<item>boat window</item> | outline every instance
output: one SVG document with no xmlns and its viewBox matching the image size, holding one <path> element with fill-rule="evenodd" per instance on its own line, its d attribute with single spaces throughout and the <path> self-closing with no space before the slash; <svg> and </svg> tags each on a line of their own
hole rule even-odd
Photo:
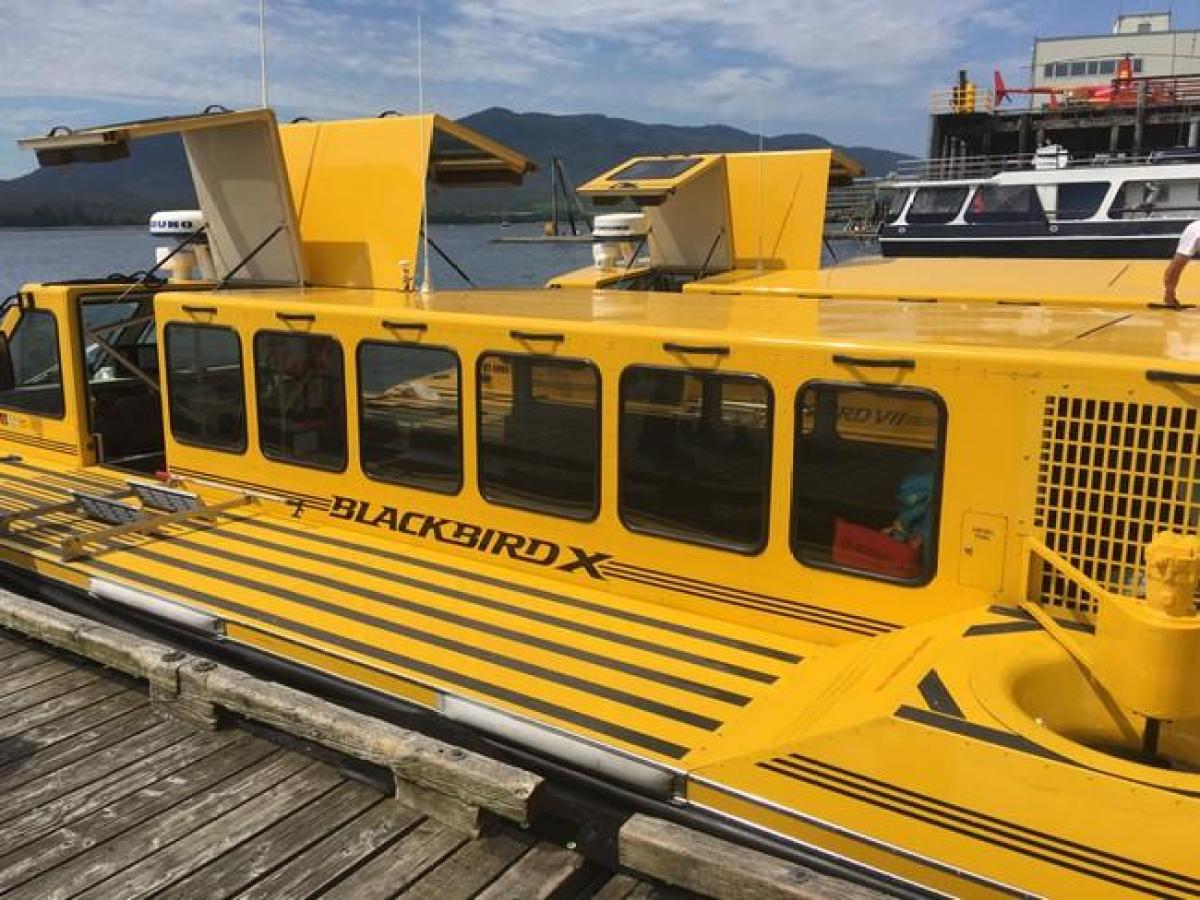
<svg viewBox="0 0 1200 900">
<path fill-rule="evenodd" d="M 1109 212 L 1110 219 L 1194 219 L 1200 216 L 1200 202 L 1197 198 L 1200 181 L 1193 179 L 1179 179 L 1153 180 L 1125 182 L 1117 192 Z"/>
<path fill-rule="evenodd" d="M 1109 182 L 1068 182 L 1058 184 L 1055 217 L 1059 221 L 1090 219 L 1097 213 L 1110 187 Z"/>
<path fill-rule="evenodd" d="M 263 454 L 269 458 L 316 468 L 341 471 L 347 462 L 343 357 L 340 345 L 331 337 L 287 332 L 259 332 L 254 339 L 255 375 L 260 444 Z"/>
<path fill-rule="evenodd" d="M 889 192 L 885 217 L 885 222 L 892 223 L 898 220 L 908 200 L 912 193 L 910 189 L 894 189 Z"/>
<path fill-rule="evenodd" d="M 241 453 L 247 447 L 244 380 L 240 341 L 235 330 L 219 326 L 172 323 L 166 326 L 165 333 L 169 416 L 172 435 L 180 443 Z"/>
<path fill-rule="evenodd" d="M 1108 75 L 1114 74 L 1116 70 L 1116 61 L 1111 59 L 1107 60 L 1101 60 L 1099 64 L 1099 74 Z"/>
<path fill-rule="evenodd" d="M 766 542 L 771 448 L 772 395 L 768 383 L 759 377 L 633 365 L 623 372 L 620 389 L 619 470 L 620 515 L 625 525 L 634 531 L 745 552 L 760 551 Z"/>
<path fill-rule="evenodd" d="M 449 350 L 432 347 L 365 341 L 358 348 L 358 375 L 361 463 L 364 473 L 377 480 L 445 493 L 457 493 L 461 487 L 460 363 L 457 355 Z"/>
<path fill-rule="evenodd" d="M 491 502 L 582 520 L 594 519 L 599 507 L 600 378 L 596 367 L 588 361 L 490 352 L 480 357 L 478 364 L 479 482 L 483 496 Z"/>
<path fill-rule="evenodd" d="M 813 567 L 836 569 L 908 584 L 926 583 L 933 575 L 936 559 L 936 529 L 940 499 L 941 451 L 945 417 L 940 401 L 929 392 L 816 382 L 801 389 L 797 398 L 797 427 L 792 508 L 792 549 L 798 560 Z"/>
<path fill-rule="evenodd" d="M 1082 76 L 1086 74 L 1086 62 L 1072 62 L 1070 65 L 1070 75 L 1074 77 Z"/>
<path fill-rule="evenodd" d="M 1045 215 L 1035 187 L 1031 185 L 1005 185 L 988 184 L 979 186 L 969 202 L 965 216 L 966 221 L 979 224 L 1045 222 Z"/>
<path fill-rule="evenodd" d="M 642 160 L 632 163 L 610 176 L 611 181 L 669 180 L 677 178 L 701 162 L 701 157 L 691 157 Z"/>
<path fill-rule="evenodd" d="M 65 413 L 56 322 L 53 314 L 44 310 L 14 310 L 13 315 L 19 316 L 7 341 L 7 361 L 0 382 L 0 408 L 23 411 L 34 415 L 59 418 Z"/>
<path fill-rule="evenodd" d="M 949 223 L 957 217 L 967 197 L 969 188 L 965 186 L 924 187 L 917 190 L 907 216 L 907 221 L 916 224 L 942 224 Z"/>
<path fill-rule="evenodd" d="M 1069 64 L 1065 63 L 1055 63 L 1055 77 L 1067 77 L 1069 74 Z"/>
<path fill-rule="evenodd" d="M 1044 69 L 1043 73 L 1045 78 L 1050 78 L 1054 76 L 1054 68 L 1055 68 L 1053 63 L 1048 63 L 1044 65 Z"/>
</svg>

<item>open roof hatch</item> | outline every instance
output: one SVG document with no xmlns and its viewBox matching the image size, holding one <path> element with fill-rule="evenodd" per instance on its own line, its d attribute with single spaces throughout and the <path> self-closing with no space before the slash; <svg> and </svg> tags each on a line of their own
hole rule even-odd
<svg viewBox="0 0 1200 900">
<path fill-rule="evenodd" d="M 40 165 L 51 166 L 79 162 L 103 162 L 130 156 L 130 144 L 137 139 L 166 134 L 181 135 L 199 203 L 207 222 L 207 238 L 219 279 L 235 272 L 229 283 L 299 285 L 305 281 L 305 270 L 298 239 L 298 231 L 274 114 L 266 109 L 157 118 L 74 130 L 55 128 L 48 136 L 19 140 L 19 146 L 36 151 Z"/>
<path fill-rule="evenodd" d="M 332 287 L 399 289 L 416 273 L 425 179 L 438 186 L 471 187 L 518 184 L 536 166 L 522 155 L 437 114 L 419 116 L 388 115 L 374 118 L 286 124 L 279 129 L 295 206 L 298 212 L 302 248 L 311 284 Z"/>
</svg>

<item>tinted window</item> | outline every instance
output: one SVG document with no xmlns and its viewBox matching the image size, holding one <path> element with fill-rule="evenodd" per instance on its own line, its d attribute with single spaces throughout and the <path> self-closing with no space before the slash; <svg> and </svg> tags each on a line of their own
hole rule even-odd
<svg viewBox="0 0 1200 900">
<path fill-rule="evenodd" d="M 346 466 L 346 438 L 343 360 L 340 345 L 330 337 L 295 333 L 261 332 L 254 339 L 255 375 L 260 444 L 264 455 L 270 458 L 323 469 L 340 470 Z"/>
<path fill-rule="evenodd" d="M 244 384 L 240 342 L 236 332 L 225 327 L 171 323 L 165 329 L 169 416 L 172 435 L 181 443 L 239 452 L 246 448 L 246 434 Z"/>
<path fill-rule="evenodd" d="M 981 185 L 975 192 L 968 205 L 965 220 L 972 223 L 993 223 L 1038 222 L 1044 221 L 1045 216 L 1035 188 L 1031 185 L 1018 186 L 1006 185 Z"/>
<path fill-rule="evenodd" d="M 676 178 L 695 166 L 701 161 L 699 157 L 682 157 L 684 158 L 645 160 L 633 163 L 612 175 L 610 180 L 667 180 Z"/>
<path fill-rule="evenodd" d="M 490 501 L 577 519 L 593 519 L 599 507 L 599 376 L 594 366 L 586 361 L 494 353 L 480 357 L 478 369 L 479 441 L 479 477 L 481 493 Z"/>
<path fill-rule="evenodd" d="M 1099 64 L 1099 74 L 1110 75 L 1115 74 L 1116 68 L 1116 60 L 1102 60 Z"/>
<path fill-rule="evenodd" d="M 1096 61 L 1089 61 L 1087 64 L 1087 75 L 1094 75 L 1098 74 L 1099 68 L 1099 63 Z"/>
<path fill-rule="evenodd" d="M 1134 59 L 1132 64 L 1133 72 L 1139 74 L 1143 72 L 1144 64 L 1144 60 L 1140 58 Z"/>
<path fill-rule="evenodd" d="M 956 218 L 966 199 L 969 188 L 964 187 L 945 187 L 923 188 L 917 190 L 912 204 L 906 218 L 910 223 L 939 224 L 947 223 Z"/>
<path fill-rule="evenodd" d="M 23 411 L 42 416 L 61 417 L 64 413 L 64 407 L 56 323 L 52 313 L 41 310 L 15 311 L 19 317 L 9 338 L 9 350 L 14 378 L 12 389 L 0 391 L 0 407 Z"/>
<path fill-rule="evenodd" d="M 1070 64 L 1070 76 L 1081 76 L 1086 74 L 1086 62 L 1074 62 Z"/>
<path fill-rule="evenodd" d="M 1055 77 L 1066 77 L 1069 73 L 1069 65 L 1066 63 L 1055 63 Z"/>
<path fill-rule="evenodd" d="M 766 543 L 772 402 L 768 385 L 757 377 L 635 366 L 624 371 L 621 384 L 619 484 L 621 519 L 633 530 L 689 541 L 716 545 L 744 551 L 756 551 Z"/>
<path fill-rule="evenodd" d="M 1063 183 L 1058 186 L 1057 197 L 1056 218 L 1060 220 L 1075 220 L 1088 219 L 1095 215 L 1108 192 L 1109 186 L 1108 182 L 1079 182 L 1075 183 Z"/>
<path fill-rule="evenodd" d="M 898 219 L 911 193 L 909 189 L 896 189 L 890 191 L 887 202 L 887 207 L 885 219 L 889 223 L 894 222 Z"/>
<path fill-rule="evenodd" d="M 1193 180 L 1172 179 L 1168 180 L 1137 181 L 1124 183 L 1118 191 L 1109 212 L 1110 218 L 1137 219 L 1153 218 L 1176 219 L 1195 219 L 1200 212 L 1200 205 L 1197 201 L 1197 188 L 1200 182 Z"/>
<path fill-rule="evenodd" d="M 818 567 L 843 569 L 891 580 L 913 583 L 928 581 L 934 570 L 940 479 L 942 412 L 934 397 L 921 392 L 819 384 L 806 387 L 798 394 L 792 530 L 792 549 L 801 562 Z"/>
<path fill-rule="evenodd" d="M 1051 64 L 1045 64 L 1044 69 L 1044 77 L 1048 78 L 1053 77 L 1054 73 L 1054 64 L 1050 63 Z"/>
<path fill-rule="evenodd" d="M 427 347 L 369 342 L 359 346 L 358 359 L 360 435 L 360 457 L 364 473 L 379 480 L 453 494 L 461 488 L 461 462 L 459 398 L 460 370 L 458 356 L 449 350 Z"/>
</svg>

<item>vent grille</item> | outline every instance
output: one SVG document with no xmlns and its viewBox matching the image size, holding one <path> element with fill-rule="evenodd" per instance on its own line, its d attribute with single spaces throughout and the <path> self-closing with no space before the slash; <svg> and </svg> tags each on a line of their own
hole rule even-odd
<svg viewBox="0 0 1200 900">
<path fill-rule="evenodd" d="M 1195 534 L 1200 512 L 1200 486 L 1195 475 L 1200 472 L 1200 441 L 1197 436 L 1197 412 L 1195 408 L 1064 397 L 1048 397 L 1045 406 L 1034 525 L 1044 530 L 1044 543 L 1113 593 L 1134 597 L 1143 596 L 1143 547 L 1161 529 Z M 1095 613 L 1096 601 L 1063 576 L 1044 564 L 1039 574 L 1040 600 L 1048 605 L 1082 613 Z"/>
</svg>

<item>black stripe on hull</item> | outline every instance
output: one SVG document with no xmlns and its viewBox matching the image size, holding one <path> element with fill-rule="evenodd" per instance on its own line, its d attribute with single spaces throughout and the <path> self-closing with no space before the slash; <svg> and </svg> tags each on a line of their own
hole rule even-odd
<svg viewBox="0 0 1200 900">
<path fill-rule="evenodd" d="M 758 767 L 776 774 L 1007 850 L 1110 883 L 1140 894 L 1157 897 L 1191 897 L 1200 893 L 1200 879 L 1050 834 L 800 754 L 791 754 L 757 763 Z"/>
<path fill-rule="evenodd" d="M 890 239 L 880 237 L 881 255 L 891 258 L 914 257 L 927 258 L 944 257 L 1012 258 L 1129 259 L 1157 259 L 1165 261 L 1172 257 L 1179 238 L 1141 238 L 1092 240 L 1072 237 L 1041 239 L 1022 238 L 977 240 L 966 238 L 955 240 Z"/>
</svg>

